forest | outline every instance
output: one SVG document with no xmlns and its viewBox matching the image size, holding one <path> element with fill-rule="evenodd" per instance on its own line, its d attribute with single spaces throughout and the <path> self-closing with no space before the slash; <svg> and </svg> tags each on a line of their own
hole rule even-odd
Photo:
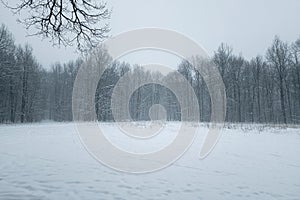
<svg viewBox="0 0 300 200">
<path fill-rule="evenodd" d="M 249 60 L 245 59 L 242 55 L 235 55 L 230 45 L 221 43 L 210 59 L 218 67 L 226 88 L 226 122 L 255 123 L 300 123 L 300 37 L 290 44 L 282 40 L 276 35 L 264 55 L 259 55 Z M 50 69 L 43 68 L 33 54 L 33 48 L 28 44 L 22 46 L 15 43 L 13 36 L 6 26 L 2 24 L 0 30 L 0 123 L 19 123 L 38 122 L 43 120 L 64 121 L 72 121 L 72 96 L 73 84 L 78 70 L 84 59 L 73 60 L 66 63 L 55 62 Z M 171 80 L 175 79 L 174 72 L 164 75 L 158 72 L 146 70 L 139 66 L 123 62 L 113 61 L 104 49 L 98 59 L 103 59 L 109 67 L 100 79 L 95 96 L 95 110 L 99 121 L 114 121 L 111 106 L 111 97 L 114 87 L 120 78 L 127 72 L 137 76 L 142 80 Z M 129 107 L 132 120 L 149 120 L 148 111 L 152 104 L 159 104 L 164 106 L 169 121 L 180 121 L 180 106 L 174 94 L 167 88 L 158 84 L 148 84 L 141 87 L 131 96 Z M 210 97 L 206 85 L 198 71 L 193 67 L 203 62 L 195 57 L 193 64 L 184 60 L 178 65 L 177 72 L 183 75 L 193 88 L 198 99 L 201 121 L 210 121 L 210 112 L 211 108 Z"/>
</svg>

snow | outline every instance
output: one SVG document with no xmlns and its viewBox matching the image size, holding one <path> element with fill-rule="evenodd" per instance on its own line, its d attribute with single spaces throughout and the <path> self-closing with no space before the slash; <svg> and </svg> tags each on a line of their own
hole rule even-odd
<svg viewBox="0 0 300 200">
<path fill-rule="evenodd" d="M 189 150 L 177 161 L 171 166 L 153 173 L 141 174 L 131 174 L 119 172 L 102 165 L 91 157 L 83 147 L 77 134 L 74 123 L 57 123 L 46 122 L 39 124 L 11 125 L 0 125 L 0 199 L 6 200 L 13 199 L 89 199 L 132 199 L 213 199 L 226 199 L 230 200 L 239 199 L 258 199 L 262 200 L 279 199 L 300 199 L 300 128 L 261 127 L 253 125 L 237 126 L 230 128 L 225 128 L 219 141 L 212 153 L 203 160 L 198 159 L 200 149 L 207 127 L 201 126 L 194 142 Z M 174 131 L 179 123 L 169 123 L 161 133 L 150 140 L 132 141 L 124 136 L 114 124 L 104 123 L 101 126 L 111 142 L 130 151 L 151 151 L 156 148 L 160 148 L 167 144 L 174 135 Z"/>
</svg>

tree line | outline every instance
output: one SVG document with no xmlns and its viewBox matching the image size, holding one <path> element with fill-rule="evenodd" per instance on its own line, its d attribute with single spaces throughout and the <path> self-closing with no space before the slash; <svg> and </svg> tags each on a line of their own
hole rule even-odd
<svg viewBox="0 0 300 200">
<path fill-rule="evenodd" d="M 276 123 L 300 123 L 300 38 L 291 44 L 285 42 L 276 36 L 264 56 L 258 56 L 249 60 L 240 55 L 233 54 L 233 49 L 224 43 L 220 45 L 209 62 L 217 65 L 225 85 L 227 98 L 226 121 L 231 122 Z M 3 24 L 0 28 L 0 123 L 35 122 L 43 120 L 72 121 L 72 93 L 73 85 L 78 69 L 82 63 L 81 59 L 62 64 L 58 63 L 53 64 L 51 69 L 46 70 L 38 62 L 34 56 L 30 45 L 16 45 L 12 35 Z M 95 96 L 95 110 L 99 121 L 113 121 L 111 102 L 113 90 L 119 80 L 124 74 L 128 73 L 140 80 L 165 81 L 180 81 L 174 72 L 164 75 L 158 72 L 146 70 L 138 65 L 133 65 L 123 62 L 113 61 L 103 48 L 97 59 L 110 66 L 104 73 L 99 81 Z M 129 111 L 132 120 L 150 120 L 148 112 L 152 105 L 160 104 L 165 108 L 167 120 L 181 120 L 180 104 L 172 91 L 160 84 L 146 84 L 135 91 L 130 98 Z M 201 121 L 210 121 L 211 100 L 205 82 L 194 66 L 203 64 L 203 60 L 196 57 L 190 62 L 183 60 L 179 65 L 177 71 L 184 76 L 195 92 L 199 105 Z M 120 109 L 126 109 L 126 107 L 120 105 Z M 193 109 L 191 106 L 186 109 Z"/>
</svg>

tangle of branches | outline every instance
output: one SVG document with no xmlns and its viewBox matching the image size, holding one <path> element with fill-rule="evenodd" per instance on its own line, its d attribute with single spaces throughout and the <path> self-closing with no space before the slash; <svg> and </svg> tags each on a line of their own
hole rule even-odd
<svg viewBox="0 0 300 200">
<path fill-rule="evenodd" d="M 54 45 L 59 45 L 72 46 L 75 42 L 79 51 L 84 52 L 89 50 L 94 47 L 106 37 L 110 29 L 107 23 L 105 23 L 110 17 L 110 11 L 107 7 L 106 3 L 97 3 L 92 0 L 21 0 L 20 4 L 13 6 L 3 0 L 1 0 L 4 5 L 10 9 L 16 14 L 20 14 L 21 11 L 27 11 L 25 19 L 17 20 L 21 23 L 25 25 L 26 29 L 33 30 L 35 31 L 28 35 L 39 35 L 45 38 L 50 38 Z"/>
</svg>

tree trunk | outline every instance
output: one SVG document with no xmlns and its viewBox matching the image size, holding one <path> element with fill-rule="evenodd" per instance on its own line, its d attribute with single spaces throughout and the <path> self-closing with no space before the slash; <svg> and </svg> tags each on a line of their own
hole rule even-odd
<svg viewBox="0 0 300 200">
<path fill-rule="evenodd" d="M 10 77 L 10 88 L 9 86 L 10 90 L 9 94 L 10 98 L 10 120 L 13 124 L 15 121 L 15 114 L 14 103 L 14 99 L 13 84 L 12 86 L 13 82 Z"/>
<path fill-rule="evenodd" d="M 26 108 L 27 92 L 28 92 L 27 89 L 27 76 L 26 67 L 24 66 L 23 72 L 22 85 L 22 89 L 21 106 L 21 123 L 23 123 L 25 119 L 26 115 Z"/>
<path fill-rule="evenodd" d="M 279 80 L 280 78 L 280 95 L 281 107 L 283 118 L 284 125 L 285 124 L 287 124 L 286 113 L 285 107 L 284 96 L 283 80 L 283 79 L 280 75 Z"/>
</svg>

